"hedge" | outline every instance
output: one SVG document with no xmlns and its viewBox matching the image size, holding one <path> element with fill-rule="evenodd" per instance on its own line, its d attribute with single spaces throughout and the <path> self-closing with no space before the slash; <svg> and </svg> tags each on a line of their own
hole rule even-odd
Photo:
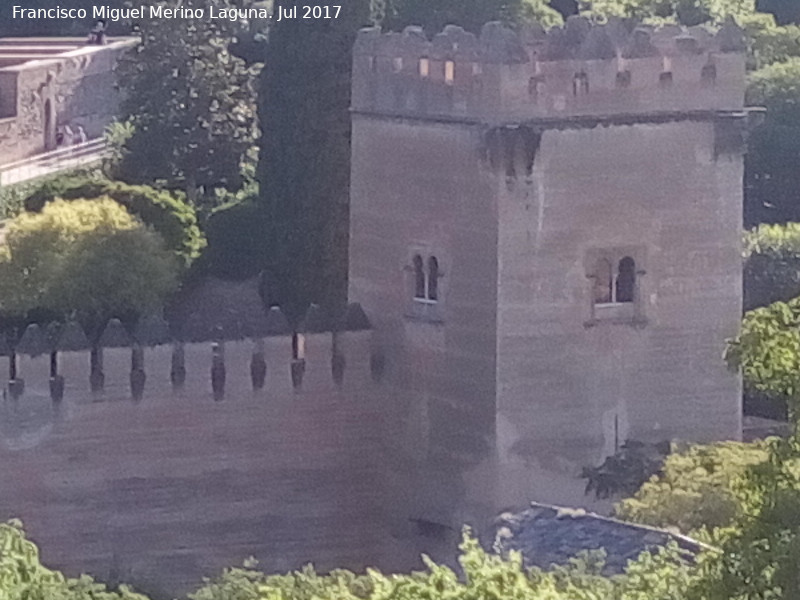
<svg viewBox="0 0 800 600">
<path fill-rule="evenodd" d="M 191 206 L 172 193 L 141 185 L 131 185 L 101 178 L 79 177 L 66 177 L 52 180 L 43 184 L 26 198 L 24 202 L 25 209 L 32 212 L 39 212 L 45 204 L 57 198 L 66 200 L 91 199 L 107 196 L 119 203 L 162 236 L 168 248 L 178 256 L 187 268 L 206 245 L 206 240 L 198 225 L 196 213 Z"/>
</svg>

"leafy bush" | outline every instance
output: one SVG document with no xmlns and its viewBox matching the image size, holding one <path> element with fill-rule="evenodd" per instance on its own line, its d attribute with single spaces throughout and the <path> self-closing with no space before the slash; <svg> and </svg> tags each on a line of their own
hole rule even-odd
<svg viewBox="0 0 800 600">
<path fill-rule="evenodd" d="M 265 575 L 249 569 L 231 569 L 190 596 L 191 600 L 605 600 L 674 600 L 686 598 L 697 577 L 697 571 L 681 559 L 677 547 L 673 546 L 652 554 L 644 553 L 627 567 L 625 575 L 609 578 L 600 574 L 604 565 L 602 552 L 586 553 L 573 559 L 569 564 L 547 571 L 524 568 L 520 554 L 515 553 L 502 557 L 485 552 L 467 531 L 460 547 L 460 574 L 423 556 L 426 567 L 424 572 L 388 575 L 369 569 L 365 575 L 339 570 L 321 576 L 310 567 L 285 575 Z"/>
<path fill-rule="evenodd" d="M 744 291 L 744 306 L 746 311 L 778 301 L 787 301 L 800 295 L 800 223 L 788 223 L 784 225 L 773 225 L 763 224 L 745 234 Z"/>
<path fill-rule="evenodd" d="M 48 203 L 58 198 L 69 200 L 108 197 L 119 203 L 161 235 L 168 249 L 172 250 L 181 260 L 182 264 L 188 266 L 199 254 L 205 244 L 205 239 L 199 228 L 196 215 L 193 208 L 173 194 L 146 186 L 135 186 L 99 178 L 77 177 L 55 179 L 42 185 L 25 199 L 25 208 L 29 211 L 38 212 Z"/>
<path fill-rule="evenodd" d="M 108 591 L 104 585 L 95 582 L 88 576 L 72 579 L 65 578 L 61 573 L 47 569 L 40 563 L 38 549 L 33 543 L 26 539 L 20 523 L 16 521 L 0 524 L 0 597 L 4 600 L 148 600 L 143 596 L 132 592 L 129 588 L 122 586 L 118 592 Z"/>
<path fill-rule="evenodd" d="M 118 203 L 106 198 L 94 200 L 56 201 L 44 207 L 40 213 L 22 213 L 8 224 L 4 244 L 0 249 L 0 307 L 6 313 L 23 315 L 34 309 L 43 309 L 63 316 L 78 315 L 89 322 L 104 321 L 110 317 L 159 309 L 166 296 L 175 289 L 177 281 L 177 267 L 175 259 L 163 246 L 163 240 L 155 233 L 147 229 Z"/>
<path fill-rule="evenodd" d="M 634 496 L 621 501 L 615 508 L 615 515 L 621 519 L 659 527 L 675 527 L 686 533 L 702 528 L 712 529 L 730 526 L 742 513 L 741 502 L 736 493 L 735 486 L 748 467 L 764 462 L 768 457 L 763 444 L 758 443 L 750 444 L 734 442 L 724 442 L 707 445 L 694 445 L 680 452 L 675 452 L 667 457 L 660 475 L 654 476 L 639 489 Z"/>
<path fill-rule="evenodd" d="M 206 233 L 209 243 L 203 254 L 203 267 L 212 274 L 223 278 L 242 279 L 258 274 L 265 266 L 268 256 L 268 224 L 264 207 L 246 198 L 245 200 L 222 206 L 212 212 L 206 224 Z"/>
<path fill-rule="evenodd" d="M 723 552 L 707 563 L 702 577 L 698 579 L 697 596 L 703 600 L 793 600 L 800 597 L 800 480 L 800 438 L 796 432 L 788 438 L 770 438 L 765 444 L 766 460 L 748 467 L 736 490 L 741 499 L 742 513 L 736 524 L 721 536 L 719 546 Z"/>
</svg>

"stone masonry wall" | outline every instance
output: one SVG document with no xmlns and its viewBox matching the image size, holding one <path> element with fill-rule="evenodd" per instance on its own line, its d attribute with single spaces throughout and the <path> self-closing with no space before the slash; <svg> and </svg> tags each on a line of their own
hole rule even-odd
<svg viewBox="0 0 800 600">
<path fill-rule="evenodd" d="M 254 555 L 266 571 L 284 571 L 312 561 L 320 570 L 380 564 L 384 533 L 379 491 L 384 403 L 381 388 L 370 376 L 369 332 L 342 334 L 337 347 L 347 361 L 342 386 L 334 385 L 331 378 L 331 339 L 329 333 L 306 336 L 307 371 L 301 389 L 294 390 L 290 376 L 291 338 L 282 337 L 266 339 L 267 384 L 264 390 L 253 392 L 250 376 L 250 342 L 226 343 L 226 393 L 223 401 L 213 401 L 210 382 L 211 352 L 209 344 L 185 345 L 187 381 L 178 393 L 170 385 L 170 347 L 145 350 L 146 388 L 142 401 L 131 401 L 129 387 L 130 349 L 104 349 L 106 385 L 104 394 L 94 397 L 89 390 L 88 353 L 60 353 L 60 371 L 66 378 L 65 399 L 55 406 L 48 397 L 49 357 L 19 357 L 19 375 L 26 380 L 26 392 L 19 400 L 0 399 L 0 519 L 21 518 L 32 539 L 40 545 L 43 563 L 73 575 L 86 571 L 102 579 L 128 581 L 159 598 L 175 597 L 200 585 L 202 576 L 212 576 Z"/>
<path fill-rule="evenodd" d="M 415 533 L 409 519 L 437 523 L 456 537 L 463 522 L 477 523 L 494 515 L 487 499 L 493 491 L 493 471 L 486 468 L 493 454 L 496 323 L 496 280 L 497 216 L 492 198 L 493 176 L 480 168 L 480 129 L 469 126 L 355 117 L 353 124 L 349 298 L 363 305 L 376 331 L 376 344 L 386 356 L 386 385 L 393 397 L 386 418 L 394 424 L 387 473 L 391 474 L 386 500 L 395 518 L 393 533 L 401 539 L 412 539 Z M 413 302 L 413 257 L 417 253 L 426 261 L 434 255 L 440 264 L 439 304 L 429 313 L 426 306 Z M 417 548 L 441 559 L 452 559 L 454 546 L 438 546 L 435 539 Z"/>
<path fill-rule="evenodd" d="M 8 94 L 0 94 L 4 107 L 0 120 L 0 164 L 11 162 L 44 151 L 47 145 L 45 126 L 46 102 L 50 102 L 55 127 L 70 125 L 74 128 L 78 125 L 83 126 L 89 138 L 99 137 L 116 114 L 119 98 L 115 85 L 114 67 L 121 53 L 125 52 L 134 44 L 134 40 L 124 39 L 105 46 L 85 46 L 59 57 L 48 57 L 0 69 L 0 87 L 15 92 L 13 97 Z"/>
<path fill-rule="evenodd" d="M 736 335 L 741 315 L 741 258 L 742 148 L 729 154 L 718 153 L 714 122 L 679 122 L 544 131 L 531 176 L 504 180 L 499 186 L 500 220 L 498 390 L 498 441 L 501 466 L 500 505 L 517 504 L 532 500 L 562 504 L 580 504 L 585 481 L 578 478 L 582 467 L 598 465 L 628 438 L 653 442 L 675 439 L 703 442 L 739 438 L 741 430 L 740 383 L 737 375 L 728 371 L 722 359 L 726 339 Z M 638 322 L 591 319 L 593 259 L 602 249 L 635 257 L 640 281 Z"/>
</svg>

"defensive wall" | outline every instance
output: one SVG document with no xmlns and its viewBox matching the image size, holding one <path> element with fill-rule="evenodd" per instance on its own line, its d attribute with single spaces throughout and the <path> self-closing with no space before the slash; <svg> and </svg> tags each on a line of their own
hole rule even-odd
<svg viewBox="0 0 800 600">
<path fill-rule="evenodd" d="M 121 54 L 131 49 L 138 41 L 134 38 L 109 38 L 107 45 L 87 45 L 84 40 L 72 38 L 1 38 L 0 43 L 0 164 L 11 162 L 55 148 L 57 128 L 69 125 L 74 129 L 79 125 L 84 128 L 89 138 L 101 136 L 105 128 L 116 115 L 119 101 L 114 70 Z"/>
<path fill-rule="evenodd" d="M 43 563 L 74 575 L 85 571 L 104 580 L 130 582 L 162 599 L 195 589 L 205 576 L 212 576 L 253 556 L 266 571 L 285 571 L 312 562 L 320 569 L 380 564 L 386 536 L 380 502 L 383 423 L 379 360 L 373 356 L 370 328 L 359 309 L 336 334 L 307 318 L 295 334 L 276 309 L 272 309 L 267 330 L 250 339 L 209 342 L 172 342 L 155 320 L 130 336 L 118 322 L 112 322 L 101 337 L 103 385 L 98 387 L 87 349 L 75 324 L 48 338 L 30 327 L 16 346 L 16 383 L 3 379 L 4 397 L 0 402 L 0 519 L 19 518 L 41 550 Z M 52 350 L 64 393 L 53 395 Z"/>
</svg>

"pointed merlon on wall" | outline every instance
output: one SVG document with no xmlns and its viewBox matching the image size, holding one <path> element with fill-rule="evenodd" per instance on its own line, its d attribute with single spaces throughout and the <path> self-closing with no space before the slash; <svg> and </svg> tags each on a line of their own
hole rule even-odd
<svg viewBox="0 0 800 600">
<path fill-rule="evenodd" d="M 50 345 L 44 332 L 38 324 L 30 324 L 25 330 L 16 347 L 16 352 L 34 357 L 50 352 Z"/>
<path fill-rule="evenodd" d="M 292 333 L 292 329 L 288 320 L 282 311 L 279 306 L 272 306 L 267 313 L 265 331 L 264 333 L 268 336 L 273 336 L 288 335 Z"/>
<path fill-rule="evenodd" d="M 304 317 L 298 325 L 297 332 L 301 334 L 310 334 L 330 332 L 331 328 L 330 319 L 317 304 L 311 304 L 308 309 Z"/>
<path fill-rule="evenodd" d="M 372 329 L 371 324 L 360 303 L 349 303 L 344 313 L 340 326 L 340 330 L 352 332 L 359 331 L 363 331 Z"/>
<path fill-rule="evenodd" d="M 708 111 L 739 111 L 743 110 L 746 42 L 744 32 L 732 21 L 719 28 L 637 25 L 629 21 L 611 18 L 605 23 L 594 23 L 584 17 L 572 16 L 561 26 L 547 30 L 536 24 L 512 30 L 498 22 L 487 23 L 478 36 L 451 25 L 429 40 L 418 27 L 408 27 L 401 33 L 383 33 L 377 28 L 363 29 L 356 39 L 353 56 L 352 114 L 494 123 L 573 119 L 579 117 Z"/>
<path fill-rule="evenodd" d="M 99 346 L 105 348 L 116 348 L 131 347 L 133 340 L 119 319 L 114 318 L 109 321 L 98 341 Z"/>
</svg>

